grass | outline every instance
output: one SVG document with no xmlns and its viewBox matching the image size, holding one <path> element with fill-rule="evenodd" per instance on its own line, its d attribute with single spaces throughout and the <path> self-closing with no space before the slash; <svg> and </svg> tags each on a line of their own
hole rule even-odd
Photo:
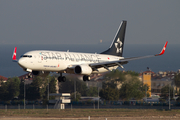
<svg viewBox="0 0 180 120">
<path fill-rule="evenodd" d="M 1 109 L 0 112 L 0 117 L 4 116 L 15 117 L 56 117 L 61 118 L 66 117 L 70 118 L 75 117 L 85 117 L 89 116 L 94 117 L 135 117 L 152 116 L 180 116 L 180 110 L 174 110 L 168 111 L 164 110 L 148 109 L 72 109 L 74 110 L 68 109 L 64 110 L 54 109 L 49 109 L 47 112 L 47 109 L 20 109 L 22 110 L 16 109 L 9 109 L 6 111 L 3 109 Z"/>
</svg>

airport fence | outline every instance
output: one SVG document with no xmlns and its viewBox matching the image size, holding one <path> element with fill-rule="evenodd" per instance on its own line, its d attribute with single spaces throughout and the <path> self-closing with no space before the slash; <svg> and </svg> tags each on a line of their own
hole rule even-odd
<svg viewBox="0 0 180 120">
<path fill-rule="evenodd" d="M 65 109 L 118 109 L 122 108 L 131 109 L 169 109 L 169 103 L 167 102 L 152 102 L 134 101 L 98 101 L 71 101 L 71 103 L 67 104 L 65 104 Z M 54 104 L 43 104 L 42 101 L 26 101 L 25 107 L 23 101 L 7 101 L 5 102 L 1 101 L 0 104 L 0 109 L 54 109 Z M 180 103 L 172 101 L 170 107 L 172 109 L 180 109 Z"/>
</svg>

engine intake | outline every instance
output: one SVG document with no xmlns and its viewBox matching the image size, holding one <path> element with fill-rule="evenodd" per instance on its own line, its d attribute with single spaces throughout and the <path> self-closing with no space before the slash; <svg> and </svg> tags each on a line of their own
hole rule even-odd
<svg viewBox="0 0 180 120">
<path fill-rule="evenodd" d="M 92 73 L 92 68 L 90 66 L 86 65 L 79 65 L 75 67 L 74 71 L 76 74 L 89 75 Z"/>
</svg>

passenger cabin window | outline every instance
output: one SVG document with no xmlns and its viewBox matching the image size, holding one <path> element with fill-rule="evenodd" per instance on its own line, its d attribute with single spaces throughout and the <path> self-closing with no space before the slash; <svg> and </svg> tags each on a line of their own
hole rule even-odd
<svg viewBox="0 0 180 120">
<path fill-rule="evenodd" d="M 23 55 L 20 57 L 26 57 L 31 58 L 33 56 L 31 55 Z"/>
</svg>

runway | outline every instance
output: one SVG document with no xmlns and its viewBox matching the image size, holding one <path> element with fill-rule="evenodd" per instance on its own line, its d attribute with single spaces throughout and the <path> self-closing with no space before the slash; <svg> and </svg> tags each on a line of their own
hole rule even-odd
<svg viewBox="0 0 180 120">
<path fill-rule="evenodd" d="M 7 117 L 3 116 L 5 117 L 0 117 L 1 120 L 160 120 L 158 119 L 166 120 L 170 120 L 168 119 L 175 120 L 179 120 L 180 118 L 179 116 L 149 116 L 145 117 L 147 116 L 141 117 L 84 117 L 80 118 L 82 117 L 74 118 L 57 118 L 49 117 L 51 118 L 47 117 L 46 118 L 44 117 Z"/>
</svg>

